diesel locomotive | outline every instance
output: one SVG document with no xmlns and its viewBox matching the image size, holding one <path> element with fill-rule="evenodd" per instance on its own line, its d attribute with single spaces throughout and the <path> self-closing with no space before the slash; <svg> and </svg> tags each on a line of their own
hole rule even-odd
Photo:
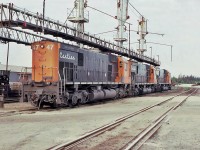
<svg viewBox="0 0 200 150">
<path fill-rule="evenodd" d="M 109 53 L 98 52 L 93 50 L 80 48 L 76 46 L 50 41 L 40 41 L 32 44 L 32 81 L 30 82 L 24 83 L 22 95 L 24 99 L 31 102 L 35 106 L 39 108 L 43 107 L 45 105 L 49 105 L 54 108 L 58 105 L 63 105 L 74 106 L 79 104 L 83 104 L 104 99 L 111 99 L 120 98 L 159 91 L 167 90 L 171 88 L 171 74 L 166 70 L 158 69 L 151 65 L 137 62 L 128 58 Z"/>
</svg>

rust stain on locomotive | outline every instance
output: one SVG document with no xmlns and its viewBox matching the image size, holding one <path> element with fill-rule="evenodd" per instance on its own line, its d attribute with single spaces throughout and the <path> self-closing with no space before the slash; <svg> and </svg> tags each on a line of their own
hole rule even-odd
<svg viewBox="0 0 200 150">
<path fill-rule="evenodd" d="M 157 84 L 156 74 L 155 67 L 151 65 L 150 67 L 149 74 L 149 79 L 148 83 Z"/>
<path fill-rule="evenodd" d="M 118 74 L 115 80 L 115 82 L 121 82 L 126 84 L 130 84 L 131 82 L 131 66 L 132 62 L 128 60 L 123 59 L 120 55 L 118 58 Z"/>
<path fill-rule="evenodd" d="M 172 84 L 171 83 L 171 73 L 170 72 L 166 70 L 166 83 Z"/>
</svg>

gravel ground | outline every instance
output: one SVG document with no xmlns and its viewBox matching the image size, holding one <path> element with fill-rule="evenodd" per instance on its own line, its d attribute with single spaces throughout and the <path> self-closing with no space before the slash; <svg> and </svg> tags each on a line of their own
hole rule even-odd
<svg viewBox="0 0 200 150">
<path fill-rule="evenodd" d="M 22 150 L 33 149 L 41 150 L 46 149 L 50 147 L 64 142 L 68 142 L 90 131 L 108 123 L 120 117 L 150 105 L 154 104 L 167 98 L 175 93 L 167 92 L 166 94 L 167 96 L 158 97 L 154 97 L 150 96 L 129 98 L 123 100 L 119 100 L 102 103 L 90 106 L 83 106 L 79 108 L 71 109 L 64 109 L 45 111 L 38 111 L 31 113 L 26 113 L 18 114 L 11 116 L 0 117 L 0 150 L 14 150 L 18 149 Z M 31 107 L 28 105 L 24 108 L 21 103 L 17 105 L 12 104 L 8 104 L 4 110 L 0 110 L 0 113 L 3 112 Z M 138 117 L 134 122 L 139 125 L 143 125 L 143 121 Z M 193 115 L 193 110 L 191 107 L 191 113 L 188 113 L 189 116 Z M 183 109 L 178 109 L 177 114 Z M 185 115 L 182 111 L 179 115 Z M 191 137 L 190 142 L 195 141 Z M 143 117 L 146 118 L 147 123 L 148 121 L 148 117 Z M 174 126 L 175 127 L 177 126 L 175 121 Z M 176 122 L 179 124 L 180 119 Z M 192 129 L 192 125 L 194 124 L 189 124 Z M 184 116 L 180 117 L 184 120 Z M 200 112 L 196 109 L 197 113 Z M 193 102 L 191 100 L 187 102 Z M 176 140 L 179 141 L 178 137 Z M 124 134 L 122 129 L 122 134 Z M 188 105 L 191 103 L 187 103 Z M 183 129 L 184 127 L 182 123 Z M 193 106 L 197 107 L 196 105 Z M 172 118 L 176 119 L 175 117 Z M 119 138 L 120 141 L 120 135 Z"/>
</svg>

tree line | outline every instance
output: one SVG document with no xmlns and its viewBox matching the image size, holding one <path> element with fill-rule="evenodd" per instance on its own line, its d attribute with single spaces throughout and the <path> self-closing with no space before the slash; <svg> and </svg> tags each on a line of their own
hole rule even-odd
<svg viewBox="0 0 200 150">
<path fill-rule="evenodd" d="M 188 76 L 184 75 L 179 75 L 177 79 L 177 77 L 172 77 L 172 83 L 177 84 L 200 84 L 200 77 L 196 77 L 192 75 Z"/>
</svg>

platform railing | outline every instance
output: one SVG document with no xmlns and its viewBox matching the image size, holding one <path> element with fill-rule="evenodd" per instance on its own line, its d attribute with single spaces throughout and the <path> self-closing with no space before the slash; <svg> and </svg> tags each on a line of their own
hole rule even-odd
<svg viewBox="0 0 200 150">
<path fill-rule="evenodd" d="M 21 44 L 27 45 L 31 45 L 32 43 L 46 39 L 48 40 L 52 40 L 38 35 L 27 32 L 12 28 L 6 27 L 7 28 L 3 27 L 1 28 L 0 29 L 0 40 L 10 42 L 15 42 Z"/>
</svg>

